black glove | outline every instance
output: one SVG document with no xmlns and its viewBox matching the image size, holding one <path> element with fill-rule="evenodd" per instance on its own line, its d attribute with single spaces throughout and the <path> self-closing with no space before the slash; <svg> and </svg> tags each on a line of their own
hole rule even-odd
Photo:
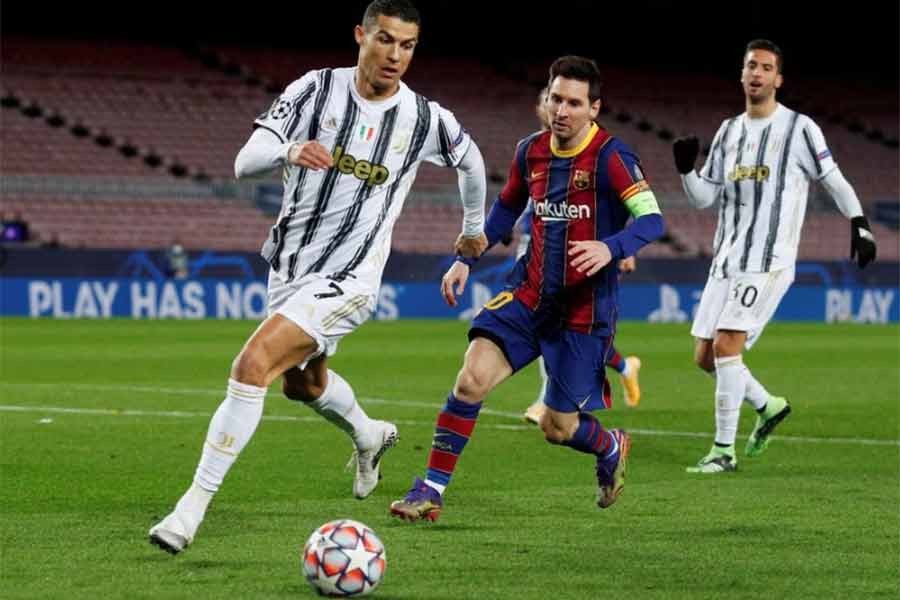
<svg viewBox="0 0 900 600">
<path fill-rule="evenodd" d="M 859 216 L 851 219 L 851 250 L 850 257 L 851 261 L 856 260 L 860 269 L 864 268 L 876 259 L 876 247 L 875 240 L 867 220 L 864 216 Z"/>
<path fill-rule="evenodd" d="M 677 138 L 673 143 L 673 152 L 677 170 L 682 174 L 686 175 L 694 170 L 694 166 L 700 147 L 698 138 L 692 135 L 685 137 Z"/>
<path fill-rule="evenodd" d="M 505 235 L 505 236 L 501 238 L 500 242 L 505 246 L 509 246 L 512 242 L 513 238 L 513 234 L 511 230 L 510 232 Z"/>
</svg>

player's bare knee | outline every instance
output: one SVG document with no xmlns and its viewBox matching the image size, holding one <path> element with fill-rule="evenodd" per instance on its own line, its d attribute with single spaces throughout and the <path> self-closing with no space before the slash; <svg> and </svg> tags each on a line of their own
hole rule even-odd
<svg viewBox="0 0 900 600">
<path fill-rule="evenodd" d="M 239 382 L 251 385 L 262 386 L 266 385 L 265 378 L 269 368 L 266 360 L 260 354 L 247 347 L 245 347 L 232 362 L 231 378 Z"/>
<path fill-rule="evenodd" d="M 489 390 L 489 379 L 486 374 L 478 369 L 467 365 L 459 372 L 454 390 L 455 397 L 463 402 L 474 403 L 480 402 L 486 395 Z"/>
<path fill-rule="evenodd" d="M 546 441 L 552 444 L 561 444 L 568 440 L 569 438 L 564 428 L 561 428 L 559 423 L 552 417 L 548 410 L 541 418 L 539 425 L 545 437 Z"/>
<path fill-rule="evenodd" d="M 715 337 L 713 344 L 714 357 L 722 357 L 735 356 L 741 354 L 742 342 L 741 337 L 737 334 L 721 333 Z"/>
<path fill-rule="evenodd" d="M 549 443 L 556 445 L 562 444 L 567 441 L 568 438 L 564 430 L 556 428 L 552 424 L 542 428 L 546 440 Z"/>
</svg>

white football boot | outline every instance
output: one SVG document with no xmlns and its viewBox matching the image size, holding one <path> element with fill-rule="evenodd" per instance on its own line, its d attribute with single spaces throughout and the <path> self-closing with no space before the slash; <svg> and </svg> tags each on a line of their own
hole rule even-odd
<svg viewBox="0 0 900 600">
<path fill-rule="evenodd" d="M 195 524 L 187 517 L 176 512 L 172 512 L 149 530 L 149 539 L 150 543 L 171 554 L 175 555 L 187 548 L 192 542 L 199 524 Z"/>
<path fill-rule="evenodd" d="M 358 449 L 354 451 L 347 465 L 348 470 L 355 467 L 355 476 L 353 486 L 353 493 L 356 498 L 363 499 L 369 496 L 375 490 L 380 478 L 380 462 L 385 452 L 395 445 L 399 440 L 398 430 L 394 424 L 383 421 L 374 421 L 375 433 L 373 437 L 376 441 L 375 445 L 369 449 L 363 450 Z"/>
</svg>

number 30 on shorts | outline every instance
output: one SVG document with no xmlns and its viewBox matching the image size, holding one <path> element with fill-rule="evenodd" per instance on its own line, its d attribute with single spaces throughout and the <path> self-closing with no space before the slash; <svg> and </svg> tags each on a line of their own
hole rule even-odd
<svg viewBox="0 0 900 600">
<path fill-rule="evenodd" d="M 742 306 L 749 308 L 754 304 L 758 296 L 758 291 L 756 287 L 751 285 L 745 287 L 742 283 L 737 283 L 734 288 L 733 297 L 735 300 L 739 300 Z"/>
<path fill-rule="evenodd" d="M 513 298 L 513 293 L 508 291 L 504 291 L 497 295 L 484 305 L 485 308 L 491 310 L 496 310 L 509 303 Z"/>
</svg>

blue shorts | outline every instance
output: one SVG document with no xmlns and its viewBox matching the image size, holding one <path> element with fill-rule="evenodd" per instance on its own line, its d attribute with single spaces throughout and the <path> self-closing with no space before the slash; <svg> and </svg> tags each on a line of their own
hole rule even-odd
<svg viewBox="0 0 900 600">
<path fill-rule="evenodd" d="M 468 336 L 470 340 L 480 337 L 487 338 L 500 347 L 515 373 L 542 355 L 549 379 L 544 400 L 546 405 L 556 411 L 566 413 L 591 411 L 610 407 L 611 397 L 605 375 L 606 354 L 611 345 L 609 338 L 595 336 L 562 328 L 557 319 L 542 317 L 506 292 L 486 304 L 473 321 Z"/>
</svg>

